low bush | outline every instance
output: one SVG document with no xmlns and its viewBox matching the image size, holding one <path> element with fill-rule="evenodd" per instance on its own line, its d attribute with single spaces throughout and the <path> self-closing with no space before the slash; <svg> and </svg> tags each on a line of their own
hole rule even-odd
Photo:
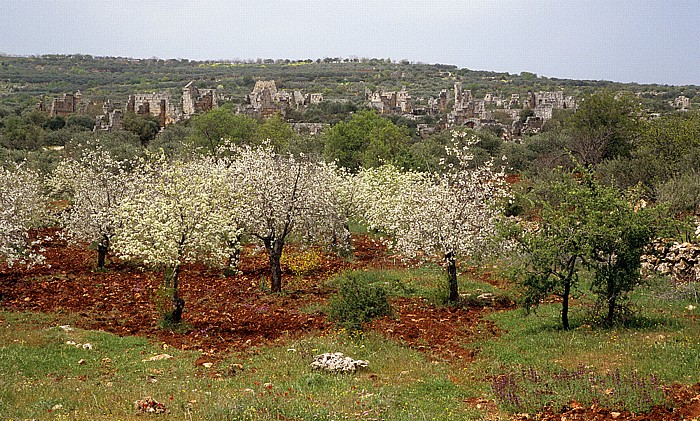
<svg viewBox="0 0 700 421">
<path fill-rule="evenodd" d="M 363 325 L 375 318 L 391 315 L 391 308 L 388 298 L 388 294 L 380 274 L 375 272 L 346 272 L 337 279 L 338 292 L 329 302 L 327 313 L 330 319 L 344 328 L 351 332 L 361 331 Z"/>
</svg>

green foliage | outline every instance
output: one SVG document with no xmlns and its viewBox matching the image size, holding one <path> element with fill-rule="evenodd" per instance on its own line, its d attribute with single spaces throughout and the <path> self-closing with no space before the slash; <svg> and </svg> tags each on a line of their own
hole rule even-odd
<svg viewBox="0 0 700 421">
<path fill-rule="evenodd" d="M 568 312 L 570 295 L 577 286 L 580 272 L 585 264 L 594 274 L 592 289 L 606 309 L 605 322 L 611 324 L 624 306 L 626 296 L 642 281 L 639 274 L 641 253 L 659 228 L 664 209 L 634 209 L 638 196 L 624 195 L 614 188 L 602 185 L 590 172 L 579 167 L 575 173 L 558 170 L 553 172 L 516 198 L 526 211 L 523 215 L 532 222 L 507 222 L 504 227 L 504 234 L 516 244 L 513 278 L 525 288 L 524 304 L 526 309 L 536 307 L 552 293 L 562 298 L 562 323 L 565 329 L 569 328 Z"/>
<path fill-rule="evenodd" d="M 134 134 L 139 137 L 142 145 L 146 145 L 157 135 L 160 130 L 160 124 L 157 118 L 149 114 L 145 115 L 138 115 L 134 113 L 126 113 L 124 116 L 122 121 L 123 129 Z"/>
<path fill-rule="evenodd" d="M 10 149 L 33 150 L 39 149 L 43 145 L 44 131 L 39 127 L 21 117 L 12 116 L 4 119 L 2 132 L 0 134 L 0 146 Z"/>
<path fill-rule="evenodd" d="M 354 271 L 343 273 L 336 281 L 338 285 L 338 293 L 329 302 L 327 313 L 331 319 L 349 331 L 354 332 L 362 330 L 363 325 L 378 317 L 391 315 L 391 307 L 388 301 L 388 294 L 383 284 L 383 280 L 377 272 L 364 272 Z"/>
<path fill-rule="evenodd" d="M 236 114 L 230 109 L 225 107 L 220 107 L 203 114 L 197 115 L 191 119 L 189 125 L 193 132 L 188 141 L 193 149 L 198 150 L 206 154 L 213 155 L 216 151 L 223 141 L 229 141 L 235 145 L 250 144 L 256 131 L 257 123 L 255 119 L 244 115 Z"/>
<path fill-rule="evenodd" d="M 675 174 L 667 181 L 655 187 L 656 196 L 661 203 L 665 203 L 669 206 L 671 214 L 676 214 L 685 213 L 690 214 L 694 213 L 700 205 L 700 174 L 694 170 L 686 173 Z"/>
<path fill-rule="evenodd" d="M 281 152 L 285 152 L 289 150 L 290 146 L 298 136 L 289 124 L 284 121 L 280 115 L 275 115 L 258 123 L 251 139 L 251 144 L 259 145 L 269 140 L 275 150 Z"/>
<path fill-rule="evenodd" d="M 349 121 L 338 123 L 325 132 L 325 146 L 324 155 L 329 160 L 336 161 L 339 166 L 353 170 L 363 167 L 368 168 L 390 163 L 397 167 L 405 167 L 410 163 L 409 152 L 410 137 L 406 128 L 396 125 L 390 121 L 382 118 L 374 111 L 360 111 L 352 116 Z"/>
<path fill-rule="evenodd" d="M 65 119 L 67 128 L 72 126 L 81 129 L 79 130 L 91 131 L 94 127 L 95 123 L 95 119 L 89 115 L 81 114 L 72 114 Z"/>
<path fill-rule="evenodd" d="M 606 159 L 610 159 L 622 156 L 628 156 L 634 145 L 634 141 L 638 138 L 641 127 L 639 116 L 640 109 L 632 95 L 627 94 L 621 95 L 606 91 L 602 91 L 590 96 L 583 101 L 578 109 L 569 119 L 567 123 L 573 132 L 570 147 L 582 164 L 586 165 L 599 163 Z"/>
</svg>

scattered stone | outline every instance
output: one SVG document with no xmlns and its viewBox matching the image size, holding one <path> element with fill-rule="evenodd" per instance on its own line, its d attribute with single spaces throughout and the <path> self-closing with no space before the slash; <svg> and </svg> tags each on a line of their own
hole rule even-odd
<svg viewBox="0 0 700 421">
<path fill-rule="evenodd" d="M 52 411 L 56 411 L 62 409 L 63 407 L 63 405 L 61 404 L 57 404 L 52 407 Z"/>
<path fill-rule="evenodd" d="M 159 354 L 146 359 L 143 359 L 142 362 L 147 362 L 154 361 L 165 360 L 173 358 L 173 356 L 168 354 Z"/>
<path fill-rule="evenodd" d="M 93 348 L 92 344 L 88 343 L 86 343 L 82 345 L 82 348 L 86 350 L 92 350 Z"/>
<path fill-rule="evenodd" d="M 354 372 L 361 367 L 367 367 L 369 363 L 363 360 L 355 360 L 349 357 L 344 356 L 342 353 L 337 352 L 335 353 L 326 353 L 315 356 L 311 366 L 314 369 L 335 372 Z"/>
<path fill-rule="evenodd" d="M 72 346 L 77 346 L 78 344 L 76 342 L 72 341 L 68 340 L 70 341 L 66 341 L 66 344 Z"/>
<path fill-rule="evenodd" d="M 78 365 L 82 365 L 86 363 L 85 359 L 81 359 L 78 361 Z"/>
<path fill-rule="evenodd" d="M 238 373 L 243 371 L 243 369 L 244 369 L 242 365 L 238 363 L 234 363 L 229 367 L 227 375 L 228 374 L 230 376 L 234 376 Z"/>
<path fill-rule="evenodd" d="M 210 362 L 206 362 L 202 364 L 205 368 L 211 368 L 213 365 L 214 364 Z"/>
<path fill-rule="evenodd" d="M 137 401 L 134 404 L 134 409 L 137 414 L 149 414 L 153 413 L 158 414 L 166 414 L 170 412 L 165 406 L 165 405 L 156 401 L 149 396 Z"/>
<path fill-rule="evenodd" d="M 60 325 L 62 326 L 58 326 L 66 332 L 71 332 L 75 330 L 71 327 L 72 326 L 67 325 Z"/>
</svg>

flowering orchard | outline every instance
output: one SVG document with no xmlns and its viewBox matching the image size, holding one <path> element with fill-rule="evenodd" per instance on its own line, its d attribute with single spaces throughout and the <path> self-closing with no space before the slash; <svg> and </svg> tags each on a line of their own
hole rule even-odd
<svg viewBox="0 0 700 421">
<path fill-rule="evenodd" d="M 349 244 L 348 220 L 359 217 L 368 227 L 388 233 L 396 250 L 409 256 L 438 257 L 446 262 L 450 281 L 450 299 L 457 300 L 456 262 L 458 258 L 484 251 L 485 239 L 491 234 L 498 211 L 494 204 L 497 199 L 506 195 L 502 172 L 496 171 L 492 162 L 472 169 L 469 148 L 477 140 L 455 133 L 453 147 L 448 151 L 456 165 L 446 165 L 442 174 L 401 171 L 391 166 L 360 170 L 354 174 L 331 163 L 276 153 L 270 145 L 230 147 L 216 158 L 199 158 L 186 162 L 169 162 L 163 157 L 151 157 L 141 162 L 118 162 L 97 144 L 85 150 L 78 160 L 68 159 L 60 164 L 48 180 L 54 193 L 64 193 L 72 205 L 60 218 L 71 241 L 98 245 L 98 264 L 101 268 L 110 249 L 123 259 L 133 259 L 165 271 L 165 286 L 173 306 L 168 318 L 175 322 L 179 320 L 185 303 L 178 294 L 178 275 L 182 264 L 193 260 L 221 266 L 239 251 L 242 237 L 260 242 L 269 256 L 271 292 L 282 290 L 281 259 L 285 245 L 290 241 L 312 245 L 329 245 L 342 249 Z M 21 217 L 2 239 L 3 254 L 11 263 L 20 257 L 15 251 L 27 246 L 26 230 L 34 221 L 41 197 L 38 181 L 32 173 L 18 168 L 15 172 L 3 172 L 4 200 L 15 200 L 5 206 Z M 16 222 L 3 214 L 5 225 Z"/>
<path fill-rule="evenodd" d="M 335 188 L 340 184 L 341 178 L 335 165 L 322 162 L 316 162 L 277 153 L 268 144 L 258 147 L 242 147 L 237 149 L 234 157 L 230 164 L 232 174 L 230 180 L 239 191 L 246 193 L 240 196 L 239 222 L 245 233 L 262 243 L 269 257 L 270 266 L 271 292 L 279 292 L 282 288 L 282 274 L 280 261 L 285 244 L 293 237 L 297 240 L 309 243 L 314 242 L 332 242 L 340 238 L 346 238 L 346 220 Z"/>
<path fill-rule="evenodd" d="M 78 243 L 97 244 L 98 258 L 98 267 L 103 268 L 107 254 L 120 223 L 116 211 L 133 186 L 132 174 L 127 171 L 125 163 L 115 159 L 97 143 L 83 150 L 79 159 L 68 158 L 61 162 L 49 178 L 48 183 L 55 195 L 66 195 L 72 205 L 58 217 L 64 228 L 63 233 L 70 242 Z"/>
<path fill-rule="evenodd" d="M 496 205 L 500 199 L 507 197 L 508 193 L 503 170 L 494 170 L 493 160 L 474 168 L 470 166 L 473 156 L 468 149 L 478 141 L 475 137 L 468 138 L 462 133 L 454 132 L 453 137 L 453 147 L 448 149 L 448 154 L 456 159 L 457 164 L 446 165 L 445 171 L 441 174 L 410 172 L 402 172 L 392 166 L 361 170 L 356 179 L 364 195 L 358 202 L 365 221 L 368 227 L 385 232 L 391 236 L 391 244 L 394 249 L 411 257 L 431 258 L 438 255 L 446 262 L 450 290 L 450 301 L 458 300 L 456 259 L 486 251 L 486 240 L 495 233 L 496 221 L 501 212 Z"/>
<path fill-rule="evenodd" d="M 165 288 L 172 303 L 172 311 L 165 317 L 174 323 L 179 323 L 185 302 L 178 294 L 178 276 L 183 263 L 197 261 L 220 264 L 239 247 L 237 240 L 240 233 L 236 221 L 237 209 L 230 205 L 236 202 L 231 198 L 239 193 L 232 190 L 228 178 L 228 168 L 222 163 L 207 159 L 185 163 L 179 162 L 169 163 L 161 158 L 138 167 L 133 177 L 139 188 L 123 200 L 116 212 L 120 222 L 114 241 L 114 247 L 123 259 L 139 259 L 146 265 L 163 268 L 165 277 Z"/>
<path fill-rule="evenodd" d="M 0 262 L 4 260 L 10 267 L 16 263 L 32 265 L 43 261 L 43 256 L 32 249 L 33 244 L 29 236 L 29 229 L 38 226 L 42 220 L 45 208 L 45 203 L 41 191 L 40 179 L 36 173 L 21 166 L 16 166 L 11 169 L 0 168 Z"/>
</svg>

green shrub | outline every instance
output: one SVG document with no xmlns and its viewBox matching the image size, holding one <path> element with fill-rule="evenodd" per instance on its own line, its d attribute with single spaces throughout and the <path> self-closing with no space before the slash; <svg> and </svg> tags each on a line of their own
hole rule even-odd
<svg viewBox="0 0 700 421">
<path fill-rule="evenodd" d="M 361 331 L 363 326 L 373 319 L 391 314 L 391 307 L 388 301 L 388 294 L 378 273 L 373 272 L 346 272 L 337 280 L 338 286 L 338 293 L 330 300 L 327 313 L 330 319 L 351 332 Z"/>
</svg>

